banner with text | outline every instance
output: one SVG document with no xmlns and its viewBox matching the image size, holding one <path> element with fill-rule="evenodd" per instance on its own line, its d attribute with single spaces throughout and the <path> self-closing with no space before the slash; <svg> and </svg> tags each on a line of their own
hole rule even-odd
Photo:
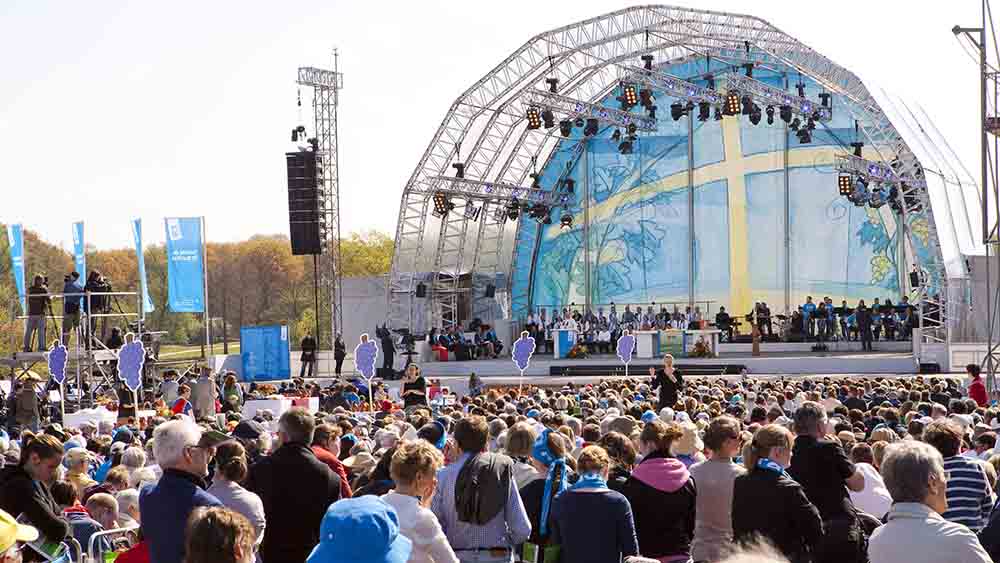
<svg viewBox="0 0 1000 563">
<path fill-rule="evenodd" d="M 202 218 L 165 218 L 168 285 L 168 305 L 170 310 L 176 312 L 203 313 L 205 309 L 205 298 L 202 229 Z"/>
<path fill-rule="evenodd" d="M 133 237 L 136 249 L 139 279 L 143 300 L 143 307 L 145 314 L 156 310 L 149 296 L 144 259 L 142 240 L 142 234 L 141 219 L 134 219 L 132 222 L 132 229 Z"/>
<path fill-rule="evenodd" d="M 12 264 L 12 270 L 15 280 L 16 287 L 22 310 L 22 314 L 27 314 L 25 279 L 25 261 L 24 250 L 23 229 L 21 224 L 9 224 L 7 228 L 8 239 Z"/>
<path fill-rule="evenodd" d="M 72 226 L 74 261 L 75 271 L 80 274 L 82 280 L 87 280 L 86 260 L 84 230 L 84 222 L 75 222 Z"/>
<path fill-rule="evenodd" d="M 283 325 L 274 325 L 270 326 L 256 326 L 240 327 L 240 351 L 243 382 L 287 380 L 291 377 L 290 366 L 290 353 L 288 333 L 288 327 Z"/>
</svg>

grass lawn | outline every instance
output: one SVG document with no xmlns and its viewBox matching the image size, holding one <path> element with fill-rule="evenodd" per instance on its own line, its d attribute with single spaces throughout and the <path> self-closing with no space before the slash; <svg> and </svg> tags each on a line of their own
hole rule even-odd
<svg viewBox="0 0 1000 563">
<path fill-rule="evenodd" d="M 201 345 L 161 345 L 159 357 L 163 360 L 173 360 L 196 359 L 201 357 Z M 223 352 L 223 343 L 215 343 L 212 348 L 207 348 L 206 353 L 211 355 L 214 347 L 214 354 L 221 355 Z M 228 350 L 230 354 L 238 354 L 240 350 L 240 343 L 237 341 L 228 343 Z"/>
</svg>

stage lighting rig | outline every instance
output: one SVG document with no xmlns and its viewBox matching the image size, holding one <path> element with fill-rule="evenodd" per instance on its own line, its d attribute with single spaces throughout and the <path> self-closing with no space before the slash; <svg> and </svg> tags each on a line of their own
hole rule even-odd
<svg viewBox="0 0 1000 563">
<path fill-rule="evenodd" d="M 460 179 L 464 179 L 464 170 L 465 166 L 464 163 L 458 162 L 452 164 L 452 168 L 454 168 L 456 172 L 455 173 L 455 177 Z"/>
<path fill-rule="evenodd" d="M 590 137 L 597 135 L 599 128 L 599 123 L 597 119 L 591 118 L 587 118 L 585 126 L 583 132 L 585 136 Z"/>
<path fill-rule="evenodd" d="M 863 152 L 864 142 L 855 142 L 850 144 L 853 148 L 853 153 L 855 157 L 862 158 L 863 156 Z"/>
<path fill-rule="evenodd" d="M 523 100 L 526 105 L 537 108 L 543 107 L 549 109 L 580 127 L 584 126 L 586 119 L 596 119 L 600 124 L 621 127 L 634 123 L 642 130 L 652 132 L 657 130 L 656 120 L 648 118 L 644 115 L 639 115 L 598 104 L 590 103 L 560 94 L 556 94 L 543 90 L 530 90 L 524 94 Z"/>
<path fill-rule="evenodd" d="M 868 183 L 862 178 L 859 177 L 854 180 L 854 186 L 852 191 L 848 198 L 855 206 L 862 207 L 866 205 L 870 197 L 870 193 L 868 187 Z"/>
<path fill-rule="evenodd" d="M 831 94 L 824 92 L 819 94 L 819 99 L 820 97 L 822 107 L 827 108 L 831 108 Z"/>
<path fill-rule="evenodd" d="M 559 79 L 555 77 L 551 77 L 544 80 L 548 85 L 549 92 L 553 93 L 557 93 L 558 87 Z"/>
<path fill-rule="evenodd" d="M 853 177 L 847 174 L 842 174 L 838 176 L 838 184 L 839 194 L 843 196 L 849 196 L 853 191 Z"/>
<path fill-rule="evenodd" d="M 715 121 L 720 121 L 724 118 L 723 117 L 722 109 L 718 106 L 714 108 L 714 113 L 713 117 Z"/>
<path fill-rule="evenodd" d="M 641 105 L 648 110 L 654 107 L 655 98 L 653 96 L 653 91 L 644 88 L 639 91 L 639 95 L 640 105 Z"/>
<path fill-rule="evenodd" d="M 727 116 L 734 116 L 739 114 L 741 105 L 741 100 L 739 92 L 732 89 L 727 95 L 723 113 Z"/>
<path fill-rule="evenodd" d="M 707 102 L 699 102 L 698 107 L 698 119 L 700 122 L 704 122 L 708 121 L 711 115 L 711 105 Z"/>
<path fill-rule="evenodd" d="M 568 120 L 561 120 L 559 123 L 560 134 L 564 137 L 568 138 L 572 132 L 573 125 L 572 121 Z"/>
<path fill-rule="evenodd" d="M 527 110 L 528 130 L 536 130 L 541 128 L 542 122 L 541 116 L 538 108 L 534 107 L 529 107 Z"/>
<path fill-rule="evenodd" d="M 616 130 L 612 133 L 611 140 L 618 142 L 621 140 L 622 134 L 620 130 L 621 129 L 614 129 Z"/>
<path fill-rule="evenodd" d="M 303 125 L 299 125 L 292 129 L 291 136 L 291 142 L 298 142 L 300 137 L 305 137 L 306 129 Z"/>
<path fill-rule="evenodd" d="M 674 121 L 678 121 L 685 113 L 684 106 L 680 102 L 676 102 L 671 105 L 671 116 Z"/>
<path fill-rule="evenodd" d="M 520 206 L 517 198 L 513 198 L 505 207 L 507 218 L 512 221 L 517 221 L 520 210 Z"/>
<path fill-rule="evenodd" d="M 792 108 L 786 105 L 782 105 L 779 109 L 779 115 L 782 121 L 783 121 L 787 124 L 791 122 L 792 118 Z"/>
<path fill-rule="evenodd" d="M 572 228 L 573 221 L 573 217 L 568 213 L 566 213 L 561 216 L 560 221 L 560 227 L 563 231 Z"/>
<path fill-rule="evenodd" d="M 562 182 L 565 188 L 565 192 L 570 194 L 574 193 L 575 189 L 575 180 L 567 178 Z"/>
<path fill-rule="evenodd" d="M 455 205 L 445 193 L 439 191 L 434 194 L 433 199 L 434 209 L 433 213 L 437 216 L 442 218 L 446 216 L 450 211 L 454 209 Z"/>
<path fill-rule="evenodd" d="M 886 202 L 887 196 L 884 187 L 880 186 L 877 188 L 871 190 L 870 198 L 868 203 L 870 208 L 877 209 L 883 206 Z"/>
<path fill-rule="evenodd" d="M 466 205 L 464 209 L 464 216 L 474 222 L 478 221 L 480 215 L 482 211 L 482 207 L 475 207 L 475 206 L 472 200 L 467 200 Z"/>
<path fill-rule="evenodd" d="M 775 109 L 773 105 L 768 105 L 765 111 L 767 116 L 767 125 L 774 125 L 774 119 Z"/>
<path fill-rule="evenodd" d="M 652 71 L 653 67 L 653 63 L 654 57 L 650 54 L 646 54 L 641 56 L 643 63 L 644 70 L 648 71 Z"/>
<path fill-rule="evenodd" d="M 634 124 L 630 124 L 626 127 L 626 131 L 628 135 L 634 139 L 638 130 L 637 126 L 633 123 Z"/>
<path fill-rule="evenodd" d="M 799 140 L 799 144 L 808 144 L 812 142 L 811 130 L 806 127 L 802 127 L 804 128 L 800 128 L 796 134 Z"/>
<path fill-rule="evenodd" d="M 794 131 L 798 131 L 800 129 L 801 123 L 800 119 L 796 117 L 793 120 L 789 125 L 790 129 Z"/>
<path fill-rule="evenodd" d="M 541 116 L 543 121 L 543 124 L 546 129 L 552 129 L 555 125 L 555 115 L 549 108 L 541 112 Z"/>
<path fill-rule="evenodd" d="M 618 147 L 620 154 L 624 155 L 628 155 L 632 154 L 633 150 L 633 145 L 634 137 L 628 137 L 620 143 Z"/>
<path fill-rule="evenodd" d="M 541 175 L 536 172 L 529 174 L 529 176 L 532 180 L 531 188 L 535 189 L 541 189 L 540 179 Z"/>
<path fill-rule="evenodd" d="M 638 94 L 635 85 L 631 84 L 622 84 L 622 94 L 615 99 L 621 104 L 621 109 L 624 111 L 628 111 L 638 103 Z"/>
<path fill-rule="evenodd" d="M 800 98 L 805 98 L 805 84 L 801 82 L 796 85 L 796 87 L 797 91 Z"/>
<path fill-rule="evenodd" d="M 753 106 L 753 98 L 748 95 L 744 95 L 741 99 L 742 110 L 741 113 L 747 116 L 751 115 Z"/>
<path fill-rule="evenodd" d="M 753 103 L 749 117 L 750 122 L 755 126 L 759 124 L 761 120 L 762 116 L 761 109 L 759 105 Z"/>
</svg>

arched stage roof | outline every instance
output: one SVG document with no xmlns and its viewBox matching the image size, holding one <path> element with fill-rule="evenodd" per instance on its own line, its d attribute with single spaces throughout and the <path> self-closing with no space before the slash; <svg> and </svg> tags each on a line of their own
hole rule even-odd
<svg viewBox="0 0 1000 563">
<path fill-rule="evenodd" d="M 740 314 L 761 298 L 791 308 L 806 294 L 830 295 L 836 299 L 921 297 L 942 308 L 946 326 L 966 272 L 964 255 L 981 253 L 977 184 L 921 107 L 889 94 L 758 17 L 650 4 L 628 8 L 555 29 L 533 37 L 462 94 L 450 108 L 403 190 L 388 292 L 390 325 L 419 331 L 471 318 L 522 317 L 532 308 L 615 303 L 702 303 L 709 308 L 723 305 Z M 753 125 L 745 114 L 700 120 L 698 102 L 724 107 L 728 91 L 739 91 L 761 107 L 789 105 L 801 129 L 830 93 L 829 113 L 818 117 L 806 143 L 783 117 Z M 854 206 L 837 193 L 839 173 L 865 178 L 872 188 L 896 189 L 895 206 Z M 657 109 L 653 118 L 641 103 L 627 109 L 618 99 L 630 87 L 651 92 Z M 620 148 L 629 121 L 637 126 L 633 151 Z M 694 104 L 679 120 L 670 115 L 673 103 Z M 530 129 L 529 111 L 553 121 Z M 911 285 L 909 273 L 915 265 L 922 273 L 922 284 Z M 861 158 L 851 158 L 854 142 L 864 142 Z M 456 179 L 455 163 L 464 164 L 464 179 Z M 563 215 L 572 219 L 572 227 L 559 228 Z M 506 210 L 520 204 L 517 221 Z M 564 132 L 558 124 L 568 118 L 573 126 Z M 575 125 L 596 118 L 594 129 Z"/>
</svg>

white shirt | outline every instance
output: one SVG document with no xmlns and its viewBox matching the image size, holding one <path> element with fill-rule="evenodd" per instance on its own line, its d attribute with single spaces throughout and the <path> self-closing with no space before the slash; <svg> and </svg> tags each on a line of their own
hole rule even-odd
<svg viewBox="0 0 1000 563">
<path fill-rule="evenodd" d="M 861 462 L 854 465 L 864 477 L 864 489 L 859 492 L 850 491 L 850 497 L 854 505 L 859 509 L 881 520 L 889 510 L 892 504 L 892 499 L 879 472 L 870 464 Z"/>
<path fill-rule="evenodd" d="M 940 563 L 946 561 L 950 563 L 986 563 L 992 561 L 974 533 L 963 525 L 947 521 L 924 504 L 916 503 L 897 503 L 889 513 L 889 521 L 874 531 L 870 540 L 868 553 L 871 563 Z"/>
<path fill-rule="evenodd" d="M 421 506 L 417 498 L 391 491 L 380 498 L 395 509 L 398 516 L 401 534 L 411 540 L 413 547 L 407 563 L 460 563 L 441 528 L 440 524 L 432 511 Z"/>
</svg>

